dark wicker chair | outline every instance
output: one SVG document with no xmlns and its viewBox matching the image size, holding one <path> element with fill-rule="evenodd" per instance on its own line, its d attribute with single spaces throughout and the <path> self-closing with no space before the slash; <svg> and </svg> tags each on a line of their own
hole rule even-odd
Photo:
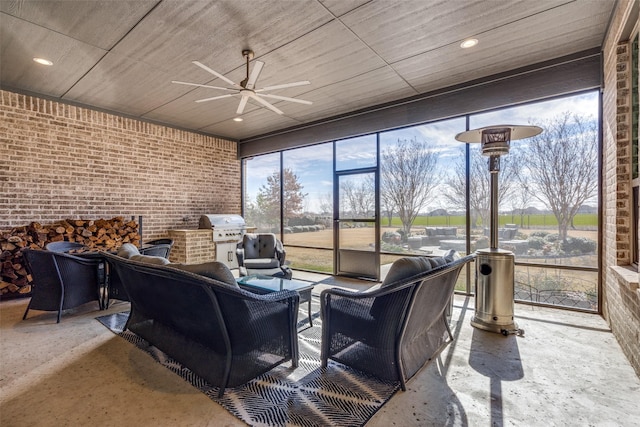
<svg viewBox="0 0 640 427">
<path fill-rule="evenodd" d="M 290 360 L 295 368 L 298 363 L 298 346 L 296 325 L 299 297 L 295 291 L 281 291 L 265 295 L 256 294 L 240 289 L 228 268 L 222 264 L 214 262 L 198 265 L 153 265 L 108 254 L 104 254 L 111 267 L 121 278 L 131 303 L 131 310 L 126 327 L 179 362 L 212 385 L 220 387 L 219 396 L 223 395 L 225 388 L 241 385 L 282 363 Z M 219 280 L 213 279 L 211 273 L 224 277 Z"/>
<path fill-rule="evenodd" d="M 354 292 L 338 289 L 328 289 L 321 292 L 322 338 L 321 358 L 322 366 L 327 367 L 328 358 L 389 381 L 399 381 L 402 389 L 406 391 L 406 382 L 430 360 L 436 356 L 448 341 L 453 339 L 446 317 L 446 313 L 460 270 L 475 257 L 471 255 L 448 263 L 425 258 L 419 259 L 404 258 L 396 261 L 382 286 L 378 289 L 367 292 Z"/>
<path fill-rule="evenodd" d="M 163 257 L 168 259 L 170 254 L 171 249 L 173 245 L 173 240 L 168 238 L 162 238 L 146 242 L 140 250 L 140 253 L 144 255 L 159 256 Z"/>
<path fill-rule="evenodd" d="M 103 304 L 105 308 L 108 308 L 112 300 L 129 301 L 129 298 L 117 271 L 107 266 L 108 278 L 107 277 L 108 284 Z M 156 256 L 168 259 L 173 243 L 173 239 L 157 239 L 145 243 L 145 247 L 137 250 L 141 255 Z"/>
<path fill-rule="evenodd" d="M 244 276 L 258 274 L 291 279 L 292 275 L 292 271 L 287 265 L 285 261 L 286 253 L 281 241 L 272 233 L 264 233 L 260 234 L 246 233 L 237 246 L 236 252 L 238 263 L 240 276 Z"/>
<path fill-rule="evenodd" d="M 67 254 L 44 250 L 25 250 L 24 253 L 28 268 L 33 278 L 32 289 L 32 296 L 23 317 L 25 320 L 30 309 L 48 311 L 58 311 L 57 324 L 61 319 L 62 310 L 73 308 L 92 301 L 97 301 L 100 309 L 101 307 L 99 269 L 101 261 L 97 259 L 86 259 Z"/>
<path fill-rule="evenodd" d="M 46 244 L 45 249 L 51 251 L 61 253 L 77 253 L 90 250 L 87 246 L 81 243 L 76 242 L 62 241 L 55 242 L 51 242 Z"/>
</svg>

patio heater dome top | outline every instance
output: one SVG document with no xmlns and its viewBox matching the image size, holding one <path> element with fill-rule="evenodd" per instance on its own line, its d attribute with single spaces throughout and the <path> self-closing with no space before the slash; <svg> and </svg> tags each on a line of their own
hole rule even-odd
<svg viewBox="0 0 640 427">
<path fill-rule="evenodd" d="M 468 143 L 479 143 L 483 142 L 483 134 L 499 132 L 504 133 L 509 130 L 509 140 L 516 140 L 528 138 L 540 134 L 543 129 L 537 126 L 509 125 L 495 125 L 491 126 L 480 128 L 459 133 L 455 136 L 455 139 L 461 142 Z"/>
</svg>

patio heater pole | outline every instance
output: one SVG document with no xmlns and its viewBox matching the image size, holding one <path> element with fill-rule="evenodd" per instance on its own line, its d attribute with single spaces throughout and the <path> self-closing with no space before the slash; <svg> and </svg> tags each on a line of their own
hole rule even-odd
<svg viewBox="0 0 640 427">
<path fill-rule="evenodd" d="M 498 178 L 500 167 L 500 157 L 496 155 L 492 155 L 489 159 L 489 167 L 491 183 L 490 190 L 490 249 L 498 249 L 498 230 L 499 226 L 498 203 Z"/>
<path fill-rule="evenodd" d="M 513 333 L 521 335 L 525 333 L 514 324 L 514 282 L 515 258 L 513 253 L 499 248 L 498 183 L 500 167 L 500 156 L 508 154 L 511 140 L 533 137 L 543 131 L 538 126 L 525 126 L 499 125 L 468 131 L 456 135 L 456 140 L 467 143 L 481 143 L 482 155 L 490 157 L 488 162 L 491 181 L 490 194 L 490 247 L 486 249 L 480 249 L 476 251 L 476 281 L 475 314 L 471 321 L 471 325 L 477 328 L 502 334 L 506 336 Z"/>
</svg>

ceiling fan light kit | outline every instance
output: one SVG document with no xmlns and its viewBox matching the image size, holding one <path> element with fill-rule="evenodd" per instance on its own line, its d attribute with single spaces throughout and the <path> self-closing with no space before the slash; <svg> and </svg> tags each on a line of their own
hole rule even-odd
<svg viewBox="0 0 640 427">
<path fill-rule="evenodd" d="M 270 86 L 263 87 L 259 89 L 255 88 L 256 83 L 265 64 L 260 61 L 254 61 L 253 71 L 249 72 L 250 62 L 254 57 L 254 51 L 245 48 L 241 53 L 246 62 L 246 77 L 238 84 L 198 61 L 192 61 L 192 63 L 225 82 L 232 87 L 222 87 L 178 81 L 172 81 L 172 83 L 206 88 L 232 92 L 227 94 L 196 100 L 195 102 L 200 103 L 237 96 L 240 96 L 240 101 L 236 113 L 239 115 L 243 113 L 247 103 L 251 99 L 266 108 L 280 115 L 284 114 L 281 110 L 265 99 L 266 98 L 298 103 L 308 105 L 312 105 L 311 101 L 265 93 L 274 90 L 300 86 L 309 85 L 310 81 L 301 81 Z"/>
</svg>

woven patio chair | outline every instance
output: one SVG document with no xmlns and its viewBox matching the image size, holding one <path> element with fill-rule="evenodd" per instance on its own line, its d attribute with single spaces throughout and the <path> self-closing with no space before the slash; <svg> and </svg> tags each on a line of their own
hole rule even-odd
<svg viewBox="0 0 640 427">
<path fill-rule="evenodd" d="M 140 250 L 140 254 L 147 255 L 156 256 L 160 256 L 168 259 L 170 254 L 171 249 L 173 245 L 173 239 L 165 238 L 160 238 L 162 239 L 157 239 L 146 242 Z"/>
<path fill-rule="evenodd" d="M 240 276 L 244 276 L 258 274 L 284 278 L 287 279 L 292 279 L 292 271 L 285 261 L 286 253 L 281 241 L 272 233 L 263 233 L 259 234 L 247 233 L 238 244 L 236 252 L 238 263 Z"/>
<path fill-rule="evenodd" d="M 466 263 L 474 259 L 474 254 L 454 261 L 423 257 L 401 258 L 394 263 L 381 287 L 372 291 L 354 292 L 335 288 L 322 291 L 321 296 L 322 336 L 321 354 L 322 366 L 326 368 L 330 359 L 385 380 L 400 382 L 402 390 L 406 390 L 406 382 L 411 378 L 430 360 L 437 356 L 445 344 L 453 340 L 446 314 L 459 273 Z"/>
<path fill-rule="evenodd" d="M 23 321 L 27 316 L 29 310 L 58 311 L 57 324 L 61 319 L 62 310 L 73 308 L 92 301 L 97 301 L 100 309 L 101 303 L 99 272 L 101 261 L 97 259 L 91 259 L 81 258 L 73 255 L 45 250 L 33 250 L 27 249 L 24 253 L 28 268 L 33 278 L 31 299 L 23 316 Z"/>
<path fill-rule="evenodd" d="M 46 250 L 61 253 L 76 253 L 89 250 L 89 248 L 85 245 L 81 243 L 77 242 L 61 241 L 51 242 L 45 245 Z"/>
</svg>

